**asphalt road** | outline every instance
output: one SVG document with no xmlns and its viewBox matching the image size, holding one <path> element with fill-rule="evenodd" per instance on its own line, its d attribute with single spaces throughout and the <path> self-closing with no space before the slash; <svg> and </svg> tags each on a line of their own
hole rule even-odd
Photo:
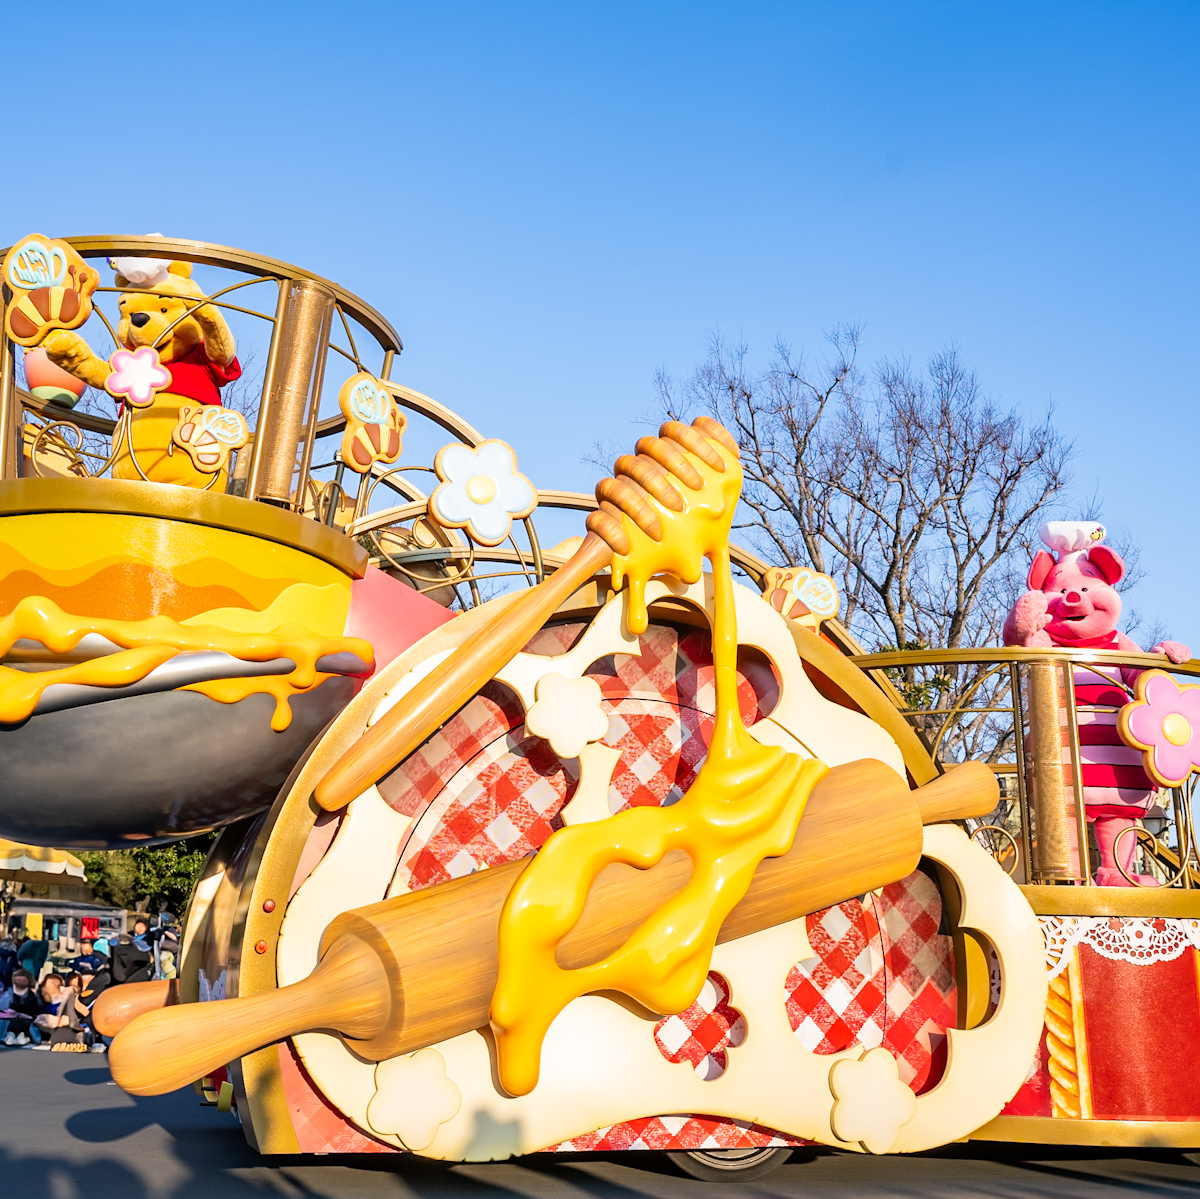
<svg viewBox="0 0 1200 1199">
<path fill-rule="evenodd" d="M 211 1199 L 314 1195 L 334 1199 L 431 1197 L 457 1199 L 570 1196 L 574 1199 L 682 1199 L 709 1194 L 727 1198 L 901 1196 L 922 1199 L 981 1196 L 1009 1199 L 1067 1199 L 1072 1196 L 1128 1199 L 1135 1194 L 1169 1198 L 1200 1195 L 1200 1168 L 1169 1152 L 1127 1154 L 972 1144 L 908 1158 L 871 1158 L 844 1153 L 799 1151 L 780 1169 L 759 1182 L 708 1184 L 685 1178 L 662 1154 L 535 1156 L 512 1162 L 448 1166 L 407 1157 L 261 1158 L 248 1148 L 233 1117 L 202 1106 L 190 1090 L 147 1100 L 127 1096 L 112 1083 L 104 1057 L 0 1049 L 0 1195 L 21 1199 Z"/>
</svg>

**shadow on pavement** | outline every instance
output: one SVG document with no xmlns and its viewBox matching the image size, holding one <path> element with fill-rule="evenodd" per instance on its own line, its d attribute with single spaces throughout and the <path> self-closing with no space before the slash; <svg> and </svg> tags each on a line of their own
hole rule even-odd
<svg viewBox="0 0 1200 1199">
<path fill-rule="evenodd" d="M 318 1157 L 260 1157 L 246 1144 L 234 1118 L 201 1104 L 190 1090 L 152 1098 L 130 1097 L 116 1088 L 103 1059 L 32 1053 L 0 1053 L 0 1195 L 38 1199 L 247 1199 L 265 1196 L 316 1196 L 343 1199 L 482 1199 L 489 1197 L 545 1199 L 681 1199 L 702 1194 L 731 1199 L 958 1199 L 964 1195 L 993 1199 L 1123 1199 L 1135 1192 L 1156 1199 L 1178 1199 L 1200 1195 L 1200 1170 L 1170 1151 L 1122 1151 L 982 1143 L 962 1144 L 911 1157 L 877 1158 L 837 1151 L 800 1149 L 776 1172 L 756 1182 L 702 1183 L 685 1176 L 661 1153 L 538 1155 L 507 1162 L 448 1164 L 405 1155 L 349 1155 Z"/>
</svg>

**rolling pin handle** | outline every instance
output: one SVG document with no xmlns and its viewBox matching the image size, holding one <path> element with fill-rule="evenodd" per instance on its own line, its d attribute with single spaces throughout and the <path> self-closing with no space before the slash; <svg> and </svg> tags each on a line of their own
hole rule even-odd
<svg viewBox="0 0 1200 1199">
<path fill-rule="evenodd" d="M 328 1027 L 351 1038 L 370 1039 L 385 1028 L 391 1017 L 388 972 L 370 947 L 355 937 L 343 936 L 334 943 L 308 978 L 286 987 L 243 997 L 162 1008 L 138 1015 L 120 1031 L 110 1046 L 109 1063 L 115 1082 L 130 1094 L 158 1095 L 183 1087 L 238 1058 L 303 1031 Z"/>
</svg>

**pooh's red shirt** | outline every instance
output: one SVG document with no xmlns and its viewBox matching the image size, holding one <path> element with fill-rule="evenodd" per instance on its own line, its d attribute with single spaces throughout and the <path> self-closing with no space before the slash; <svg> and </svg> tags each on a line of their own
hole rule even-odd
<svg viewBox="0 0 1200 1199">
<path fill-rule="evenodd" d="M 204 344 L 200 343 L 182 357 L 165 365 L 172 375 L 172 382 L 168 390 L 171 394 L 187 398 L 205 405 L 221 405 L 219 388 L 239 378 L 243 372 L 236 355 L 225 367 L 210 360 L 205 353 Z"/>
</svg>

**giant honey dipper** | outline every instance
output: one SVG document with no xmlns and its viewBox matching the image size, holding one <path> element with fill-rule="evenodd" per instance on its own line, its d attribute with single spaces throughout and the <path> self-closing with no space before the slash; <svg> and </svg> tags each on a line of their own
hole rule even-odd
<svg viewBox="0 0 1200 1199">
<path fill-rule="evenodd" d="M 403 757 L 483 683 L 508 659 L 579 581 L 615 552 L 614 584 L 630 579 L 629 625 L 635 633 L 647 627 L 642 589 L 650 575 L 664 569 L 694 582 L 704 554 L 713 561 L 717 712 L 709 755 L 687 796 L 670 809 L 634 809 L 597 823 L 560 829 L 536 857 L 343 914 L 325 930 L 318 967 L 303 983 L 251 997 L 149 1012 L 131 1021 L 113 1043 L 111 1063 L 116 1080 L 131 1093 L 161 1094 L 269 1042 L 318 1027 L 337 1031 L 360 1057 L 379 1061 L 491 1023 L 496 1035 L 499 1076 L 506 1089 L 520 1095 L 536 1085 L 542 1035 L 558 1011 L 577 995 L 600 989 L 619 989 L 653 1011 L 680 1011 L 693 1000 L 706 975 L 713 945 L 795 918 L 905 876 L 920 860 L 922 823 L 984 814 L 997 802 L 996 780 L 986 766 L 971 763 L 914 792 L 885 764 L 866 760 L 834 768 L 752 741 L 736 704 L 736 640 L 727 538 L 740 483 L 736 449 L 721 426 L 708 422 L 697 429 L 665 425 L 662 439 L 643 439 L 639 458 L 618 460 L 618 476 L 597 488 L 604 507 L 588 521 L 591 533 L 575 560 L 537 591 L 561 584 L 548 611 L 543 596 L 512 605 L 503 616 L 506 632 L 459 653 L 386 730 L 380 721 L 362 741 L 368 750 L 342 759 L 326 801 L 343 787 L 364 788 Z M 685 502 L 672 480 L 696 493 Z M 575 583 L 561 591 L 563 574 L 574 574 Z"/>
<path fill-rule="evenodd" d="M 640 597 L 649 574 L 667 571 L 690 583 L 699 580 L 705 524 L 727 534 L 737 500 L 737 481 L 723 489 L 706 488 L 701 468 L 723 475 L 725 462 L 718 445 L 736 460 L 738 447 L 724 427 L 708 417 L 699 417 L 691 427 L 674 420 L 662 425 L 659 437 L 644 437 L 637 443 L 637 456 L 623 455 L 615 463 L 615 477 L 602 480 L 595 490 L 601 506 L 587 517 L 588 534 L 573 557 L 551 576 L 510 605 L 483 635 L 458 648 L 437 670 L 416 685 L 334 764 L 317 786 L 314 797 L 325 810 L 337 811 L 381 778 L 420 745 L 522 649 L 530 637 L 579 586 L 618 557 L 630 554 L 639 535 L 653 543 L 654 556 L 642 555 L 643 570 L 630 572 L 631 632 L 644 632 L 646 616 Z"/>
</svg>

